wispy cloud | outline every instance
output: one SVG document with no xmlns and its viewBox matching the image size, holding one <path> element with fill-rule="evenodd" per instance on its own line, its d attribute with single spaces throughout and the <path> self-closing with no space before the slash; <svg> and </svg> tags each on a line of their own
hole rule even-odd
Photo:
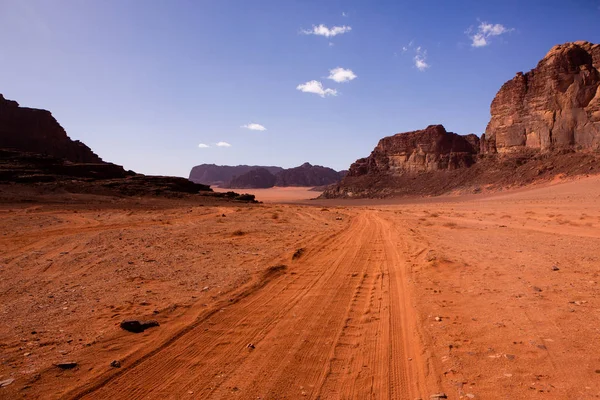
<svg viewBox="0 0 600 400">
<path fill-rule="evenodd" d="M 428 69 L 431 65 L 427 61 L 427 50 L 420 46 L 414 47 L 415 41 L 411 40 L 408 44 L 402 47 L 402 54 L 409 52 L 409 51 L 415 55 L 412 58 L 413 64 L 418 70 L 422 72 Z M 396 55 L 396 53 L 393 54 Z"/>
<path fill-rule="evenodd" d="M 296 89 L 306 93 L 312 93 L 317 94 L 322 97 L 331 96 L 336 96 L 338 92 L 334 89 L 324 88 L 321 82 L 314 80 L 312 80 L 305 83 L 298 85 Z"/>
<path fill-rule="evenodd" d="M 335 80 L 333 81 L 340 83 L 350 81 L 358 77 L 356 76 L 352 70 L 339 67 L 330 70 L 330 74 L 327 79 Z"/>
<path fill-rule="evenodd" d="M 414 61 L 415 67 L 420 71 L 424 71 L 430 67 L 426 60 L 427 56 L 427 51 L 423 49 L 420 46 L 416 48 L 416 54 L 413 59 Z"/>
<path fill-rule="evenodd" d="M 264 131 L 268 130 L 262 125 L 257 123 L 250 123 L 248 124 L 242 125 L 241 128 L 243 128 L 256 131 Z"/>
<path fill-rule="evenodd" d="M 344 12 L 342 12 L 342 16 L 345 17 L 347 17 L 347 14 Z"/>
<path fill-rule="evenodd" d="M 316 26 L 313 25 L 312 29 L 300 31 L 304 34 L 309 35 L 315 35 L 329 37 L 333 37 L 351 31 L 352 28 L 349 26 L 333 26 L 331 29 L 321 23 L 320 25 Z"/>
<path fill-rule="evenodd" d="M 231 147 L 232 145 L 226 142 L 222 141 L 217 143 L 216 142 L 216 146 L 221 147 Z"/>
<path fill-rule="evenodd" d="M 206 144 L 202 143 L 201 143 L 197 146 L 200 148 L 209 148 L 210 146 Z"/>
<path fill-rule="evenodd" d="M 503 34 L 508 33 L 514 30 L 513 28 L 508 28 L 501 24 L 493 24 L 485 22 L 481 22 L 477 28 L 477 32 L 473 33 L 473 27 L 470 27 L 466 32 L 466 33 L 472 41 L 471 46 L 474 47 L 483 47 L 489 45 L 492 37 L 499 36 Z"/>
</svg>

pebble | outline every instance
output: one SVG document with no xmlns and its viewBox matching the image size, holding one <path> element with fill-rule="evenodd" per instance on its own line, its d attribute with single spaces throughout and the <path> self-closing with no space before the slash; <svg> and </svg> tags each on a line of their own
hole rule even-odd
<svg viewBox="0 0 600 400">
<path fill-rule="evenodd" d="M 15 379 L 14 378 L 10 378 L 5 380 L 0 381 L 0 387 L 4 387 L 9 385 L 14 382 Z"/>
<path fill-rule="evenodd" d="M 442 318 L 438 316 L 436 316 L 435 319 L 435 321 L 440 322 L 442 321 Z"/>
<path fill-rule="evenodd" d="M 554 265 L 552 268 L 553 271 L 559 271 L 560 270 L 558 266 Z"/>
<path fill-rule="evenodd" d="M 110 364 L 111 367 L 116 368 L 120 368 L 121 366 L 121 365 L 120 361 L 116 360 L 113 360 Z"/>
</svg>

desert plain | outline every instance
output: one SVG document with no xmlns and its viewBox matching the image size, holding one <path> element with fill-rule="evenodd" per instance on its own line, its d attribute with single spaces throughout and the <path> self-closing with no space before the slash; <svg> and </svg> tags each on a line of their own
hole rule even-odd
<svg viewBox="0 0 600 400">
<path fill-rule="evenodd" d="M 249 204 L 163 199 L 112 199 L 76 194 L 66 199 L 38 198 L 34 201 L 13 203 L 6 199 L 0 206 L 0 361 L 0 398 L 89 399 L 236 399 L 437 399 L 588 399 L 600 397 L 600 276 L 600 177 L 594 176 L 499 193 L 398 200 L 305 200 L 314 196 L 297 189 L 295 204 L 288 190 L 281 193 L 286 203 L 277 203 L 277 188 L 267 192 L 269 203 Z M 153 319 L 161 325 L 136 334 L 121 329 L 118 324 L 128 318 Z M 76 367 L 62 370 L 56 364 L 74 362 Z"/>
</svg>

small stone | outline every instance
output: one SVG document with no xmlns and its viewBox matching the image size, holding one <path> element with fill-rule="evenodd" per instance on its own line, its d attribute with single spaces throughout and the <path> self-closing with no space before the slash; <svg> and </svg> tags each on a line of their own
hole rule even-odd
<svg viewBox="0 0 600 400">
<path fill-rule="evenodd" d="M 0 381 L 0 387 L 4 387 L 9 385 L 13 383 L 15 379 L 14 378 L 10 378 L 5 380 Z"/>
<path fill-rule="evenodd" d="M 532 289 L 536 292 L 542 292 L 542 289 L 536 286 L 533 286 Z"/>
<path fill-rule="evenodd" d="M 430 396 L 430 399 L 446 399 L 447 397 L 448 396 L 444 393 L 438 393 Z"/>
<path fill-rule="evenodd" d="M 77 362 L 64 362 L 56 364 L 56 368 L 57 367 L 61 369 L 72 369 L 78 366 Z"/>
<path fill-rule="evenodd" d="M 121 366 L 121 365 L 120 361 L 116 360 L 113 360 L 110 364 L 111 367 L 116 368 L 120 368 Z"/>
<path fill-rule="evenodd" d="M 509 360 L 513 360 L 515 359 L 515 355 L 509 354 L 505 354 L 504 357 Z"/>
<path fill-rule="evenodd" d="M 558 271 L 560 270 L 558 266 L 555 265 L 552 267 L 552 271 Z"/>
<path fill-rule="evenodd" d="M 255 345 L 251 343 L 250 342 L 247 346 L 247 348 L 251 349 L 255 349 Z"/>
<path fill-rule="evenodd" d="M 440 322 L 442 321 L 442 317 L 436 316 L 435 319 L 435 321 Z"/>
<path fill-rule="evenodd" d="M 467 393 L 466 396 L 467 397 L 471 399 L 475 398 L 475 395 L 470 393 Z"/>
</svg>

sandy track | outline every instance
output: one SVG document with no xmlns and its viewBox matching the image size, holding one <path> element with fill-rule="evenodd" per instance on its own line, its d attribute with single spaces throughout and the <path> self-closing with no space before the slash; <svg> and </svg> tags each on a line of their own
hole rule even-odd
<svg viewBox="0 0 600 400">
<path fill-rule="evenodd" d="M 280 204 L 245 207 L 181 207 L 164 210 L 92 210 L 12 209 L 0 214 L 7 229 L 0 236 L 0 308 L 4 324 L 0 325 L 0 379 L 16 378 L 13 384 L 0 389 L 0 398 L 32 398 L 387 399 L 428 399 L 432 393 L 445 392 L 449 399 L 591 399 L 600 397 L 599 305 L 600 291 L 600 177 L 499 195 L 432 199 L 396 204 L 374 203 L 370 205 L 313 207 Z M 129 316 L 157 318 L 162 326 L 137 335 L 119 330 L 118 322 Z M 50 363 L 73 359 L 80 364 L 74 370 L 60 371 Z M 299 259 L 291 257 L 300 246 L 306 250 Z M 112 359 L 121 360 L 122 368 L 109 367 Z M 287 268 L 268 268 L 283 263 Z"/>
<path fill-rule="evenodd" d="M 97 398 L 225 398 L 236 396 L 243 398 L 298 398 L 304 396 L 311 398 L 415 398 L 426 392 L 426 379 L 419 336 L 414 334 L 414 313 L 406 290 L 404 253 L 397 248 L 397 237 L 385 221 L 374 212 L 366 212 L 358 215 L 345 231 L 314 248 L 264 287 L 233 305 L 222 309 L 154 353 L 106 381 L 102 381 L 80 392 L 70 393 L 72 397 Z"/>
</svg>

